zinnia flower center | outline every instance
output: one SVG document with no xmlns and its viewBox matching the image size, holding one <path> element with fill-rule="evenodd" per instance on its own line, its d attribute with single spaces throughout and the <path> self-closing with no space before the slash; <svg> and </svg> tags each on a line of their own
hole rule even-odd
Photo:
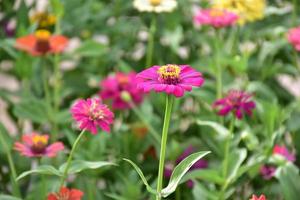
<svg viewBox="0 0 300 200">
<path fill-rule="evenodd" d="M 118 76 L 117 79 L 120 85 L 125 85 L 129 83 L 129 78 L 126 76 Z"/>
<path fill-rule="evenodd" d="M 224 15 L 224 12 L 222 10 L 216 9 L 212 9 L 214 10 L 211 10 L 209 14 L 210 14 L 211 17 L 220 17 Z"/>
<path fill-rule="evenodd" d="M 50 48 L 49 40 L 51 36 L 50 32 L 46 30 L 39 30 L 35 32 L 36 42 L 36 43 L 35 47 L 38 52 L 42 53 L 46 53 Z"/>
<path fill-rule="evenodd" d="M 69 193 L 61 193 L 59 194 L 56 195 L 57 200 L 69 200 Z"/>
<path fill-rule="evenodd" d="M 32 144 L 33 142 L 31 149 L 36 153 L 43 153 L 45 150 L 48 143 L 48 139 L 47 136 L 37 135 L 35 135 L 32 139 Z"/>
<path fill-rule="evenodd" d="M 164 65 L 159 68 L 157 72 L 159 75 L 159 81 L 160 81 L 166 84 L 178 84 L 180 80 L 180 76 L 179 76 L 181 71 L 180 67 L 176 65 Z"/>
<path fill-rule="evenodd" d="M 150 0 L 150 4 L 153 6 L 157 6 L 160 5 L 162 0 Z"/>
<path fill-rule="evenodd" d="M 97 102 L 93 102 L 90 108 L 89 113 L 90 120 L 95 121 L 99 120 L 104 118 L 104 114 L 103 110 L 102 110 L 98 107 L 98 103 Z"/>
</svg>

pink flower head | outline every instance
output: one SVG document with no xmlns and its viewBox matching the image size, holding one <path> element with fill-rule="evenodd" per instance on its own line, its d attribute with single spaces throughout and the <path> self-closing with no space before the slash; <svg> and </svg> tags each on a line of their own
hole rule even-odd
<svg viewBox="0 0 300 200">
<path fill-rule="evenodd" d="M 90 98 L 86 100 L 79 100 L 72 106 L 71 111 L 73 119 L 78 123 L 80 129 L 86 129 L 95 134 L 98 132 L 97 127 L 98 126 L 102 129 L 107 132 L 110 132 L 110 127 L 109 125 L 113 123 L 114 114 L 110 111 L 107 105 L 103 104 L 99 98 Z"/>
<path fill-rule="evenodd" d="M 214 102 L 213 106 L 214 108 L 218 107 L 222 108 L 218 111 L 218 115 L 223 116 L 225 116 L 231 112 L 233 112 L 238 119 L 242 119 L 244 114 L 248 114 L 250 116 L 252 115 L 252 111 L 255 107 L 255 103 L 252 101 L 250 99 L 252 95 L 242 91 L 232 90 L 231 90 L 226 97 L 218 100 Z"/>
<path fill-rule="evenodd" d="M 274 176 L 276 171 L 276 167 L 272 166 L 264 165 L 260 168 L 260 174 L 262 175 L 263 179 L 268 180 L 269 180 Z"/>
<path fill-rule="evenodd" d="M 161 66 L 154 66 L 147 69 L 137 74 L 137 88 L 146 93 L 151 91 L 149 90 L 153 90 L 157 92 L 165 92 L 170 95 L 171 94 L 177 97 L 183 96 L 185 91 L 191 91 L 193 86 L 200 87 L 204 82 L 204 80 L 201 73 L 195 70 L 188 65 L 182 65 L 168 64 Z"/>
<path fill-rule="evenodd" d="M 100 95 L 103 100 L 108 99 L 112 99 L 112 107 L 115 109 L 125 109 L 130 108 L 130 106 L 126 100 L 126 95 L 130 95 L 127 97 L 136 104 L 138 104 L 142 102 L 143 98 L 143 94 L 137 89 L 136 84 L 136 74 L 135 72 L 131 72 L 127 74 L 119 72 L 114 75 L 115 76 L 110 76 L 101 82 L 100 85 L 102 89 L 100 93 Z"/>
<path fill-rule="evenodd" d="M 300 51 L 300 25 L 299 27 L 293 28 L 289 30 L 287 37 L 288 37 L 288 41 L 292 44 L 297 51 Z"/>
<path fill-rule="evenodd" d="M 45 156 L 50 157 L 55 157 L 60 150 L 61 152 L 64 148 L 64 145 L 60 142 L 56 142 L 50 145 L 48 145 L 48 141 L 49 137 L 48 135 L 42 135 L 35 133 L 31 133 L 33 134 L 27 134 L 22 136 L 22 143 L 20 142 L 15 142 L 14 147 L 14 149 L 20 152 L 22 156 L 31 157 L 41 157 Z"/>
<path fill-rule="evenodd" d="M 249 200 L 266 200 L 266 197 L 264 195 L 260 195 L 258 198 L 256 195 L 252 195 L 252 198 Z"/>
<path fill-rule="evenodd" d="M 235 24 L 238 19 L 238 16 L 234 13 L 226 10 L 220 9 L 202 9 L 204 10 L 199 10 L 194 17 L 194 23 L 198 25 L 210 25 L 214 27 L 215 28 L 220 28 L 230 26 Z"/>
<path fill-rule="evenodd" d="M 285 146 L 275 145 L 275 147 L 273 149 L 273 154 L 277 154 L 282 156 L 287 160 L 293 162 L 296 160 L 295 155 L 294 155 L 288 151 L 288 150 Z"/>
</svg>

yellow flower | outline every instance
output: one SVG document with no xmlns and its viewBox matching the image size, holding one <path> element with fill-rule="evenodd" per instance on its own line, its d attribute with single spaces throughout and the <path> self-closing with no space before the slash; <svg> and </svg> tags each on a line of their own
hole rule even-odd
<svg viewBox="0 0 300 200">
<path fill-rule="evenodd" d="M 135 8 L 141 12 L 154 12 L 158 13 L 163 12 L 170 12 L 174 10 L 177 6 L 177 1 L 175 0 L 134 0 L 133 4 Z"/>
<path fill-rule="evenodd" d="M 239 15 L 239 21 L 238 19 L 239 24 L 243 25 L 247 22 L 250 22 L 258 20 L 263 18 L 266 5 L 266 0 L 215 0 L 214 7 L 217 8 L 225 9 L 233 12 Z"/>
<path fill-rule="evenodd" d="M 44 28 L 49 27 L 55 25 L 56 21 L 56 17 L 53 15 L 46 12 L 38 12 L 36 13 L 30 17 L 30 22 L 33 23 L 37 23 L 38 27 L 40 28 Z"/>
</svg>

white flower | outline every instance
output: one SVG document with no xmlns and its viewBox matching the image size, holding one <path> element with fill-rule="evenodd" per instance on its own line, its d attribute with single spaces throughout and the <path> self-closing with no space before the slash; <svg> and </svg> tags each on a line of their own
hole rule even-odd
<svg viewBox="0 0 300 200">
<path fill-rule="evenodd" d="M 141 12 L 154 12 L 158 13 L 163 12 L 170 12 L 174 10 L 177 6 L 177 4 L 176 0 L 134 0 L 133 4 L 135 8 Z"/>
</svg>

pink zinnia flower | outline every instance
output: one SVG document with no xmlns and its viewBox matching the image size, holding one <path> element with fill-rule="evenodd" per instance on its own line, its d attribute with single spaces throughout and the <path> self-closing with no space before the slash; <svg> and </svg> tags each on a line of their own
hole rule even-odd
<svg viewBox="0 0 300 200">
<path fill-rule="evenodd" d="M 65 187 L 62 187 L 59 192 L 55 193 L 50 193 L 47 198 L 47 200 L 81 200 L 84 193 L 82 191 L 75 189 L 69 189 Z"/>
<path fill-rule="evenodd" d="M 300 25 L 299 27 L 290 29 L 287 36 L 288 37 L 288 41 L 292 44 L 297 51 L 300 51 Z"/>
<path fill-rule="evenodd" d="M 255 103 L 252 101 L 250 99 L 252 95 L 242 91 L 232 90 L 231 90 L 226 97 L 218 100 L 214 102 L 213 106 L 214 108 L 218 107 L 222 108 L 218 111 L 218 115 L 225 116 L 231 112 L 233 112 L 238 119 L 242 119 L 244 114 L 248 114 L 250 116 L 252 115 L 252 111 L 255 107 Z"/>
<path fill-rule="evenodd" d="M 90 99 L 90 98 L 86 100 L 79 100 L 72 106 L 71 110 L 72 116 L 78 124 L 80 129 L 84 129 L 88 130 L 94 134 L 97 134 L 98 130 L 97 131 L 97 126 L 98 126 L 102 129 L 107 132 L 110 132 L 110 126 L 113 122 L 114 115 L 105 104 L 102 104 L 101 100 L 97 98 L 94 98 Z"/>
<path fill-rule="evenodd" d="M 204 80 L 201 73 L 195 70 L 188 65 L 182 65 L 168 64 L 161 66 L 154 66 L 147 69 L 137 74 L 137 87 L 142 90 L 146 93 L 152 90 L 159 92 L 165 92 L 170 95 L 171 94 L 177 97 L 180 97 L 184 95 L 185 91 L 191 91 L 193 86 L 200 87 L 204 82 Z"/>
<path fill-rule="evenodd" d="M 260 174 L 262 175 L 263 179 L 268 180 L 269 180 L 274 176 L 276 171 L 276 167 L 272 166 L 264 165 L 260 168 Z"/>
<path fill-rule="evenodd" d="M 296 160 L 295 155 L 294 155 L 288 151 L 288 150 L 285 146 L 275 145 L 273 149 L 273 154 L 277 154 L 282 156 L 287 160 L 293 162 Z"/>
<path fill-rule="evenodd" d="M 103 100 L 108 99 L 112 99 L 112 107 L 115 109 L 124 109 L 131 108 L 127 101 L 131 101 L 137 104 L 141 103 L 143 99 L 143 93 L 142 93 L 137 89 L 136 84 L 136 77 L 135 79 L 136 74 L 135 72 L 131 72 L 127 74 L 119 72 L 114 75 L 115 76 L 110 76 L 102 81 L 100 84 L 102 91 L 101 89 L 100 95 Z M 128 95 L 129 100 L 126 100 L 126 99 Z"/>
<path fill-rule="evenodd" d="M 35 133 L 31 133 L 33 134 L 27 134 L 22 136 L 22 143 L 18 142 L 15 142 L 14 147 L 14 149 L 20 152 L 22 156 L 31 157 L 41 157 L 45 156 L 50 157 L 55 157 L 60 150 L 61 152 L 64 148 L 64 145 L 60 142 L 56 142 L 50 145 L 48 145 L 48 141 L 49 137 L 48 135 L 42 135 Z"/>
<path fill-rule="evenodd" d="M 204 10 L 199 10 L 194 17 L 194 23 L 198 25 L 210 25 L 216 28 L 220 28 L 230 26 L 235 24 L 238 19 L 238 17 L 235 13 L 228 11 L 220 9 L 202 9 Z"/>
<path fill-rule="evenodd" d="M 256 195 L 252 195 L 252 198 L 249 200 L 266 200 L 266 197 L 264 195 L 260 195 L 258 198 Z"/>
</svg>

